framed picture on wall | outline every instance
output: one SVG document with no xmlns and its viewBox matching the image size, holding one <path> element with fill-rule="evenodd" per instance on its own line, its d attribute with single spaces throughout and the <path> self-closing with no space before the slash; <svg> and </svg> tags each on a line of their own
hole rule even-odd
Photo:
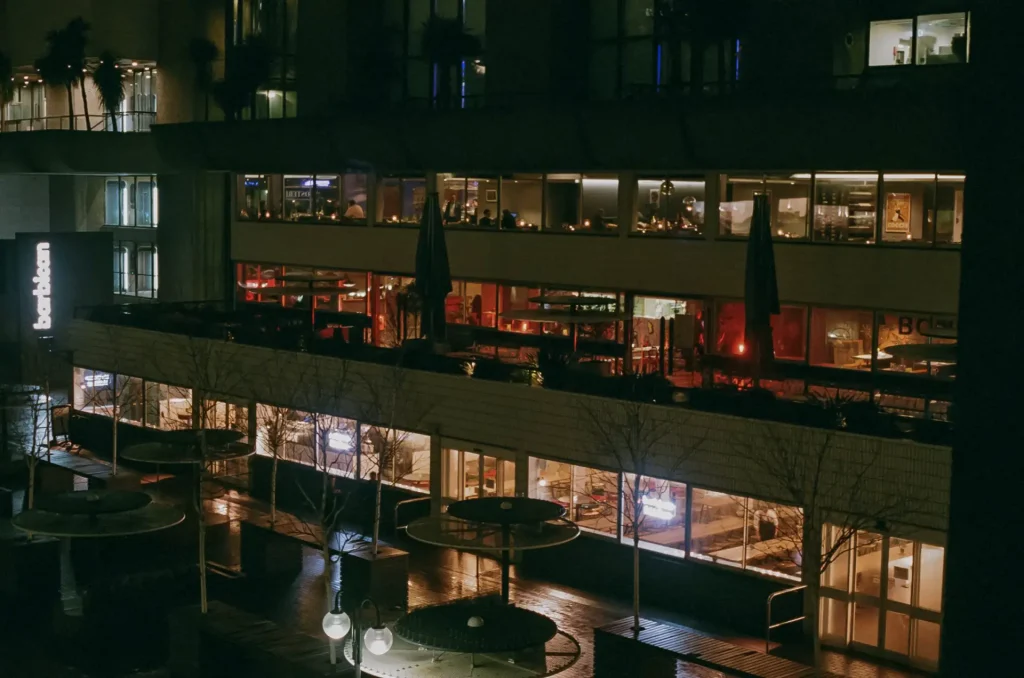
<svg viewBox="0 0 1024 678">
<path fill-rule="evenodd" d="M 891 193 L 887 195 L 886 204 L 886 209 L 885 232 L 889 233 L 906 234 L 910 232 L 911 214 L 911 198 L 910 194 L 904 193 Z"/>
<path fill-rule="evenodd" d="M 497 190 L 495 189 L 486 189 L 485 194 L 485 201 L 491 203 L 496 203 L 498 199 Z"/>
</svg>

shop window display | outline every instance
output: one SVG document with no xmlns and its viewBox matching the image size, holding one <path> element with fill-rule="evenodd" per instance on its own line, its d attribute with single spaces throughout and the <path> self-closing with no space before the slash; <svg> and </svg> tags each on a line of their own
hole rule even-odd
<svg viewBox="0 0 1024 678">
<path fill-rule="evenodd" d="M 806 354 L 806 308 L 798 306 L 780 306 L 780 313 L 771 316 L 773 347 L 776 359 L 785 360 L 803 360 Z M 747 348 L 745 341 L 745 306 L 743 302 L 736 301 L 718 302 L 716 309 L 716 352 L 723 355 L 742 356 L 746 354 Z"/>
<path fill-rule="evenodd" d="M 443 474 L 442 491 L 444 498 L 455 501 L 490 496 L 515 496 L 515 462 L 480 453 L 451 449 L 443 451 L 442 462 L 442 470 Z"/>
<path fill-rule="evenodd" d="M 878 198 L 878 175 L 869 173 L 819 173 L 814 175 L 815 196 L 814 211 L 814 240 L 824 242 L 874 243 L 875 239 Z"/>
<path fill-rule="evenodd" d="M 263 404 L 257 404 L 257 436 L 256 453 L 263 456 L 273 457 L 306 465 L 313 466 L 316 459 L 315 452 L 314 419 L 312 414 L 304 411 Z"/>
<path fill-rule="evenodd" d="M 200 426 L 207 428 L 228 429 L 242 433 L 244 437 L 239 441 L 244 443 L 248 441 L 249 408 L 244 405 L 215 400 L 205 400 L 202 405 L 203 409 L 199 416 L 203 419 Z"/>
<path fill-rule="evenodd" d="M 497 319 L 497 305 L 498 285 L 491 283 L 484 283 L 461 281 L 453 281 L 452 285 L 453 289 L 446 298 L 446 317 L 448 323 L 468 325 L 483 327 L 494 327 Z"/>
<path fill-rule="evenodd" d="M 810 175 L 775 176 L 765 175 L 750 176 L 730 175 L 723 178 L 724 188 L 719 209 L 720 235 L 748 238 L 753 214 L 753 197 L 757 191 L 768 191 L 772 208 L 771 221 L 773 239 L 805 239 L 808 234 L 808 209 L 810 194 Z"/>
<path fill-rule="evenodd" d="M 686 509 L 687 503 L 687 486 L 682 483 L 642 476 L 638 485 L 634 474 L 623 474 L 622 505 L 622 541 L 631 545 L 635 528 L 639 530 L 641 547 L 672 555 L 685 556 Z M 635 518 L 634 513 L 637 502 L 641 507 Z"/>
<path fill-rule="evenodd" d="M 935 212 L 935 175 L 897 174 L 883 174 L 883 192 L 884 198 L 882 232 L 882 241 L 889 243 L 931 243 L 934 238 L 936 213 Z"/>
<path fill-rule="evenodd" d="M 873 317 L 870 311 L 847 309 L 834 309 L 814 307 L 811 311 L 809 357 L 811 365 L 848 369 L 867 370 L 871 368 L 873 324 Z"/>
<path fill-rule="evenodd" d="M 428 493 L 430 485 L 430 436 L 403 430 L 377 426 L 363 425 L 361 429 L 361 445 L 360 474 L 362 479 L 375 480 L 379 474 L 385 484 L 393 485 L 418 492 Z"/>
<path fill-rule="evenodd" d="M 659 178 L 640 179 L 637 182 L 637 197 L 638 213 L 634 232 L 643 234 L 700 237 L 704 232 L 706 199 L 706 185 L 703 177 L 663 177 Z"/>
<path fill-rule="evenodd" d="M 927 354 L 915 354 L 915 351 L 923 351 L 925 346 L 956 343 L 954 338 L 929 336 L 949 322 L 927 316 L 919 316 L 910 314 L 880 313 L 878 317 L 877 364 L 878 369 L 887 371 L 947 378 L 951 378 L 955 365 L 951 359 L 937 359 Z M 886 350 L 897 346 L 901 347 L 898 355 Z"/>
<path fill-rule="evenodd" d="M 192 427 L 193 412 L 192 407 L 192 391 L 188 388 L 147 381 L 145 385 L 145 422 L 147 426 L 167 430 L 187 429 Z"/>
<path fill-rule="evenodd" d="M 457 177 L 450 174 L 438 174 L 442 217 L 445 226 L 471 226 L 487 228 L 497 228 L 500 186 L 498 178 Z"/>
<path fill-rule="evenodd" d="M 868 66 L 942 65 L 969 62 L 970 32 L 968 14 L 964 12 L 942 14 L 923 15 L 912 18 L 878 21 L 871 22 L 869 28 L 869 45 Z"/>
<path fill-rule="evenodd" d="M 662 373 L 680 387 L 694 386 L 699 376 L 695 371 L 697 356 L 704 348 L 704 305 L 702 301 L 640 296 L 635 296 L 634 301 L 630 347 L 632 351 L 632 371 L 637 374 Z"/>
<path fill-rule="evenodd" d="M 558 503 L 566 508 L 568 518 L 575 521 L 582 530 L 607 534 L 614 536 L 617 532 L 618 496 L 617 474 L 581 466 L 530 457 L 528 496 Z"/>
<path fill-rule="evenodd" d="M 491 222 L 487 225 L 481 221 L 480 225 L 509 230 L 516 229 L 534 231 L 543 228 L 544 204 L 544 176 L 539 174 L 515 174 L 501 179 L 500 211 L 494 211 L 489 215 L 483 214 L 484 217 L 490 216 Z M 489 202 L 484 206 L 485 210 L 493 207 Z"/>
<path fill-rule="evenodd" d="M 418 225 L 421 219 L 423 207 L 426 197 L 426 181 L 424 177 L 404 177 L 392 176 L 381 178 L 378 183 L 377 202 L 375 221 L 378 224 L 412 226 Z"/>
<path fill-rule="evenodd" d="M 965 175 L 947 175 L 939 174 L 937 178 L 936 203 L 935 241 L 937 245 L 958 245 L 962 242 L 964 207 L 964 191 Z"/>
<path fill-rule="evenodd" d="M 747 498 L 698 488 L 692 488 L 692 507 L 690 557 L 738 567 L 742 566 L 746 534 Z"/>
</svg>

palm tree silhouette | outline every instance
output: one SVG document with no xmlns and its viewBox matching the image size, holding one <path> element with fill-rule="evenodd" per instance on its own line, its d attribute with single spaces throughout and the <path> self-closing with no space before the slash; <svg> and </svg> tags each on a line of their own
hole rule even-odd
<svg viewBox="0 0 1024 678">
<path fill-rule="evenodd" d="M 254 108 L 257 90 L 270 79 L 273 60 L 273 53 L 265 41 L 257 37 L 231 48 L 227 55 L 224 79 L 213 84 L 213 97 L 224 113 L 227 119 L 233 121 L 240 119 L 243 111 L 246 107 Z"/>
<path fill-rule="evenodd" d="M 85 48 L 89 26 L 80 16 L 69 22 L 64 28 L 50 31 L 46 34 L 47 52 L 35 61 L 35 67 L 44 81 L 57 86 L 63 86 L 66 90 L 68 101 L 69 129 L 75 129 L 72 87 L 79 82 L 84 84 L 86 67 L 85 62 Z M 91 127 L 85 90 L 83 85 L 82 97 L 87 129 Z"/>
<path fill-rule="evenodd" d="M 209 122 L 209 109 L 210 93 L 213 86 L 213 62 L 219 57 L 219 50 L 216 44 L 206 38 L 196 38 L 190 41 L 189 50 L 190 56 L 194 69 L 195 88 L 202 93 L 204 100 L 204 120 Z"/>
<path fill-rule="evenodd" d="M 461 21 L 434 16 L 424 24 L 421 48 L 423 54 L 436 69 L 438 80 L 437 94 L 435 101 L 439 109 L 450 109 L 452 98 L 452 71 L 466 59 L 481 55 L 482 47 L 479 38 L 466 31 Z"/>
<path fill-rule="evenodd" d="M 118 67 L 116 57 L 109 51 L 104 51 L 100 56 L 100 62 L 93 72 L 93 82 L 98 94 L 102 107 L 109 115 L 113 131 L 117 133 L 117 115 L 125 98 L 124 84 L 122 71 Z"/>
</svg>

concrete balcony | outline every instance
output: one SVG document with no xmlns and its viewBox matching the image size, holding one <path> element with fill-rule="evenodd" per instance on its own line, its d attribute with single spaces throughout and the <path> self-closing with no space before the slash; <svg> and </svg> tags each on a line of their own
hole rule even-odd
<svg viewBox="0 0 1024 678">
<path fill-rule="evenodd" d="M 596 453 L 585 413 L 600 411 L 616 414 L 623 406 L 620 401 L 592 396 L 303 353 L 293 352 L 86 320 L 74 320 L 70 330 L 74 365 L 139 377 L 258 402 L 285 404 L 323 413 L 366 420 L 375 416 L 394 420 L 397 426 L 438 435 L 470 445 L 477 443 L 592 466 L 617 469 L 616 461 Z M 915 508 L 907 524 L 944 532 L 947 523 L 951 456 L 949 448 L 709 413 L 682 407 L 647 405 L 644 414 L 663 423 L 671 433 L 657 443 L 649 472 L 655 476 L 684 481 L 719 490 L 792 502 L 778 481 L 759 471 L 758 451 L 766 441 L 776 441 L 807 469 L 820 458 L 837 500 L 858 486 L 863 510 L 890 505 L 894 497 L 909 497 Z M 396 389 L 396 407 L 385 413 L 376 411 L 380 390 Z M 863 466 L 866 483 L 857 482 Z"/>
<path fill-rule="evenodd" d="M 446 234 L 452 275 L 459 279 L 508 281 L 664 294 L 742 298 L 743 294 L 746 242 L 584 235 L 451 229 Z M 775 243 L 780 298 L 784 301 L 830 306 L 902 309 L 941 314 L 956 314 L 959 295 L 960 255 L 958 250 L 904 248 L 896 246 Z M 232 226 L 232 259 L 245 262 L 290 263 L 354 270 L 413 274 L 417 235 L 416 228 L 346 226 L 304 223 L 236 222 Z"/>
</svg>

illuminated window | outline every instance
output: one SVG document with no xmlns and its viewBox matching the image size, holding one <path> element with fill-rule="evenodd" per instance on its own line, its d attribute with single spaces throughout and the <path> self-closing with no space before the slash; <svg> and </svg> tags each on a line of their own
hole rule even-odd
<svg viewBox="0 0 1024 678">
<path fill-rule="evenodd" d="M 380 475 L 382 482 L 418 492 L 429 493 L 430 483 L 430 436 L 392 428 L 363 425 L 361 429 L 361 445 L 360 474 L 363 479 L 374 480 Z"/>
<path fill-rule="evenodd" d="M 705 220 L 705 203 L 706 187 L 704 177 L 658 177 L 637 180 L 637 195 L 638 213 L 634 232 L 657 235 L 690 236 L 688 237 L 702 236 Z"/>
<path fill-rule="evenodd" d="M 772 207 L 771 222 L 773 239 L 781 240 L 806 238 L 808 234 L 808 210 L 810 194 L 810 175 L 730 175 L 725 178 L 723 198 L 719 206 L 720 235 L 748 238 L 753 214 L 753 197 L 755 192 L 768 191 Z"/>
</svg>

